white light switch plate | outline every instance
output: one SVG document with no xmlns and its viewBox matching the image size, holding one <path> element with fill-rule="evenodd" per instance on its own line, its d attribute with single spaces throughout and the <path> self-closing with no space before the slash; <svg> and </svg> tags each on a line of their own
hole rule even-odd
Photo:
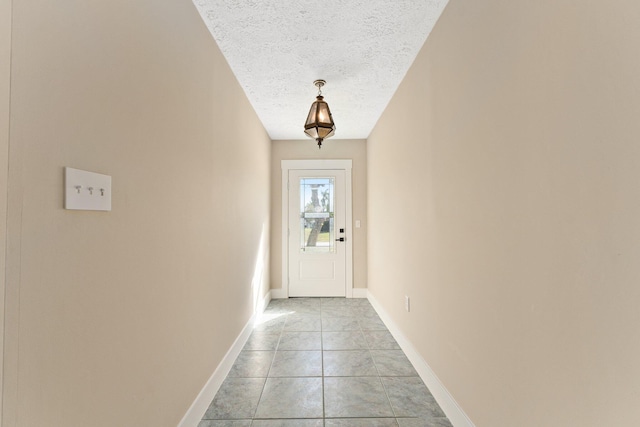
<svg viewBox="0 0 640 427">
<path fill-rule="evenodd" d="M 74 210 L 86 210 L 111 211 L 111 176 L 65 167 L 65 209 Z"/>
</svg>

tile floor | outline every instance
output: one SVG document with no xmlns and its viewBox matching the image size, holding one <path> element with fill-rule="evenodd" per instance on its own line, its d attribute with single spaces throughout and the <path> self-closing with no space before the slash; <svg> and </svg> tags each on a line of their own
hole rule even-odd
<svg viewBox="0 0 640 427">
<path fill-rule="evenodd" d="M 198 427 L 451 427 L 450 423 L 413 367 L 368 301 L 364 299 L 322 298 L 297 298 L 271 301 L 203 418 Z"/>
</svg>

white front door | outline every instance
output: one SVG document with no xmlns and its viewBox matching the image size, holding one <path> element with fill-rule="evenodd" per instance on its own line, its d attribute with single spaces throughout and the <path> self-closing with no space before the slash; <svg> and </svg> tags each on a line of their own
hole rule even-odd
<svg viewBox="0 0 640 427">
<path fill-rule="evenodd" d="M 346 265 L 346 203 L 345 170 L 294 170 L 289 172 L 288 235 L 288 260 L 289 296 L 294 297 L 311 296 L 334 297 L 346 297 L 347 270 Z"/>
</svg>

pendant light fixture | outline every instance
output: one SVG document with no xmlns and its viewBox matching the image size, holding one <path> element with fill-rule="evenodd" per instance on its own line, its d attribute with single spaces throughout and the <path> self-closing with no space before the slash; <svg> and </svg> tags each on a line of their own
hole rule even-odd
<svg viewBox="0 0 640 427">
<path fill-rule="evenodd" d="M 305 125 L 305 134 L 317 141 L 318 147 L 320 149 L 323 140 L 334 135 L 335 131 L 335 127 L 329 107 L 323 98 L 321 89 L 327 82 L 323 80 L 315 80 L 314 84 L 318 89 L 318 94 L 310 109 Z"/>
</svg>

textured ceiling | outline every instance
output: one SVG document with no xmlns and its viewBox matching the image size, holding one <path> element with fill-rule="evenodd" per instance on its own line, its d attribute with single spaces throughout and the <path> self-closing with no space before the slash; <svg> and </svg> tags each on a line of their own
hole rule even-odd
<svg viewBox="0 0 640 427">
<path fill-rule="evenodd" d="M 323 94 L 331 109 L 336 126 L 335 139 L 367 138 L 421 48 L 448 0 L 273 0 L 192 0 L 215 39 L 260 119 L 272 139 L 304 139 L 303 127 L 309 108 L 318 92 L 312 81 L 320 78 L 327 81 Z"/>
</svg>

